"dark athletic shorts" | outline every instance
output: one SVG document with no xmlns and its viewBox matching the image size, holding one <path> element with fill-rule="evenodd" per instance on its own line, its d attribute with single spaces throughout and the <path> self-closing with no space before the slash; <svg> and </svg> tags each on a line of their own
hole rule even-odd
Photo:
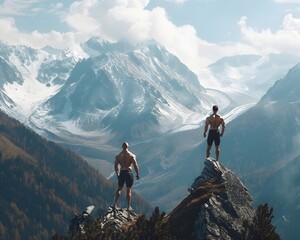
<svg viewBox="0 0 300 240">
<path fill-rule="evenodd" d="M 132 187 L 133 183 L 133 176 L 132 171 L 126 170 L 122 170 L 120 173 L 120 174 L 118 178 L 118 185 L 119 187 L 123 187 L 125 182 L 126 182 L 126 187 L 128 188 Z"/>
<path fill-rule="evenodd" d="M 216 146 L 220 145 L 220 135 L 219 130 L 209 130 L 207 141 L 207 143 L 210 147 L 213 143 L 214 141 L 215 145 L 218 145 Z"/>
</svg>

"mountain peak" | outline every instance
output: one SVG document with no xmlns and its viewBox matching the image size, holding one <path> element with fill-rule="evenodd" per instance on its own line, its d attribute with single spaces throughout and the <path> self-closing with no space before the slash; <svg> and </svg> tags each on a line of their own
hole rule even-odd
<svg viewBox="0 0 300 240">
<path fill-rule="evenodd" d="M 111 42 L 105 39 L 101 38 L 97 36 L 93 36 L 85 43 L 91 46 L 93 45 L 96 46 L 96 45 L 101 46 L 108 45 L 106 44 L 111 44 Z"/>
<path fill-rule="evenodd" d="M 146 41 L 139 46 L 145 46 L 143 47 L 148 46 L 148 47 L 150 46 L 154 46 L 162 48 L 165 48 L 163 45 L 154 39 L 150 39 Z"/>
<path fill-rule="evenodd" d="M 82 49 L 91 57 L 96 57 L 102 54 L 109 52 L 117 51 L 120 52 L 128 52 L 133 50 L 134 48 L 128 41 L 124 40 L 122 40 L 118 42 L 111 42 L 107 40 L 94 36 L 87 41 L 81 45 Z"/>
<path fill-rule="evenodd" d="M 158 42 L 154 39 L 150 39 L 150 40 L 144 42 L 137 45 L 136 48 L 138 50 L 145 51 L 150 53 L 154 56 L 161 58 L 162 55 L 167 54 L 165 55 L 170 55 L 170 54 L 165 47 L 165 46 Z"/>
<path fill-rule="evenodd" d="M 192 186 L 192 191 L 169 215 L 169 222 L 171 227 L 171 231 L 176 232 L 176 236 L 182 237 L 185 239 L 244 239 L 243 235 L 245 231 L 244 222 L 252 222 L 255 212 L 252 206 L 252 198 L 247 189 L 238 178 L 238 177 L 223 165 L 216 161 L 212 160 L 206 160 L 204 168 L 200 176 L 196 178 Z"/>
<path fill-rule="evenodd" d="M 261 102 L 266 103 L 271 101 L 284 102 L 295 102 L 299 101 L 300 81 L 299 82 L 300 67 L 300 63 L 291 68 L 287 74 L 284 78 L 277 81 L 268 91 L 261 100 Z"/>
<path fill-rule="evenodd" d="M 58 54 L 62 52 L 62 50 L 60 49 L 54 48 L 51 46 L 48 45 L 44 47 L 41 49 L 49 54 L 57 55 Z"/>
</svg>

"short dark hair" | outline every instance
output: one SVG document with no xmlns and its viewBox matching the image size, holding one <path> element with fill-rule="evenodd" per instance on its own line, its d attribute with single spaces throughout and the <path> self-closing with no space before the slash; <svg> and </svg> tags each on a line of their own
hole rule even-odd
<svg viewBox="0 0 300 240">
<path fill-rule="evenodd" d="M 126 142 L 125 141 L 122 145 L 122 149 L 123 148 L 127 149 L 129 146 L 130 145 Z"/>
<path fill-rule="evenodd" d="M 212 109 L 215 113 L 216 112 L 218 111 L 218 106 L 216 105 L 214 105 Z"/>
</svg>

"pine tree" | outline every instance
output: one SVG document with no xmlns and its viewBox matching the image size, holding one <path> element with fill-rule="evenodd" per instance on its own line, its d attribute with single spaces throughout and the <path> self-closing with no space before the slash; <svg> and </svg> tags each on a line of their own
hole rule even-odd
<svg viewBox="0 0 300 240">
<path fill-rule="evenodd" d="M 256 213 L 253 219 L 253 223 L 249 225 L 245 234 L 245 239 L 248 240 L 280 240 L 280 236 L 276 233 L 276 227 L 272 225 L 273 213 L 273 208 L 269 209 L 268 204 L 263 204 L 265 205 L 259 205 L 256 211 Z"/>
</svg>

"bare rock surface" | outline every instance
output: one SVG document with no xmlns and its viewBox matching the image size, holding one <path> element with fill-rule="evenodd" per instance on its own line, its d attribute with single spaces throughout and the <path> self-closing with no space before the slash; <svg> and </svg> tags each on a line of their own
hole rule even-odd
<svg viewBox="0 0 300 240">
<path fill-rule="evenodd" d="M 120 230 L 128 225 L 133 224 L 137 220 L 140 215 L 135 213 L 133 210 L 128 210 L 123 208 L 113 207 L 109 207 L 107 212 L 101 220 L 102 227 L 106 226 L 115 228 L 116 230 Z"/>
<path fill-rule="evenodd" d="M 235 174 L 228 169 L 223 165 L 213 159 L 209 159 L 205 161 L 205 166 L 200 176 L 195 179 L 190 189 L 190 193 L 168 216 L 171 229 L 178 236 L 184 239 L 195 239 L 199 240 L 220 239 L 242 239 L 245 233 L 244 222 L 251 222 L 256 211 L 252 207 L 253 202 L 252 198 L 247 189 Z"/>
</svg>

